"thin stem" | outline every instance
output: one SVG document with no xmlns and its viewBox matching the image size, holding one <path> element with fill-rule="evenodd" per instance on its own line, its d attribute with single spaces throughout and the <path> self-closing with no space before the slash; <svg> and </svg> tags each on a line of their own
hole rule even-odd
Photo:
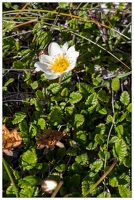
<svg viewBox="0 0 134 200">
<path fill-rule="evenodd" d="M 18 189 L 15 184 L 15 183 L 11 174 L 7 163 L 3 157 L 2 162 L 3 160 L 3 164 L 8 175 L 11 182 L 13 186 L 16 197 L 19 197 L 18 193 Z"/>
<path fill-rule="evenodd" d="M 98 44 L 87 38 L 83 36 L 72 31 L 69 31 L 72 33 L 90 42 L 94 44 L 105 51 L 109 54 L 111 55 L 121 63 L 126 67 L 129 69 L 131 68 L 129 67 L 123 62 L 113 54 L 109 51 L 104 48 Z"/>
<path fill-rule="evenodd" d="M 63 181 L 60 181 L 56 188 L 51 196 L 51 198 L 54 198 L 63 184 Z"/>
<path fill-rule="evenodd" d="M 91 191 L 99 185 L 106 177 L 112 170 L 117 163 L 117 159 L 114 159 L 114 161 L 107 171 L 103 174 L 99 180 L 86 192 L 87 193 L 82 196 L 86 197 L 90 192 L 91 194 Z"/>
</svg>

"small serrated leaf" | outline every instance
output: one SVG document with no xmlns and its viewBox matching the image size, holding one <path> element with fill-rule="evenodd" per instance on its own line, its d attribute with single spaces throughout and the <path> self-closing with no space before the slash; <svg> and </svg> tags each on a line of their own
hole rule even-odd
<svg viewBox="0 0 134 200">
<path fill-rule="evenodd" d="M 12 124 L 16 124 L 21 122 L 26 116 L 26 114 L 21 112 L 17 113 L 14 114 L 14 119 L 12 120 Z"/>
<path fill-rule="evenodd" d="M 91 106 L 89 105 L 94 105 L 98 104 L 97 94 L 95 93 L 94 93 L 89 96 L 88 97 L 85 103 L 85 105 Z"/>
<path fill-rule="evenodd" d="M 113 178 L 109 178 L 109 185 L 113 187 L 118 187 L 118 179 L 115 177 L 111 177 Z"/>
<path fill-rule="evenodd" d="M 111 86 L 114 91 L 118 91 L 120 88 L 120 82 L 119 78 L 116 77 L 112 79 L 112 81 Z"/>
<path fill-rule="evenodd" d="M 83 115 L 81 114 L 75 114 L 74 123 L 77 128 L 83 124 L 85 120 Z"/>
<path fill-rule="evenodd" d="M 128 105 L 130 101 L 130 96 L 128 92 L 126 91 L 122 92 L 122 93 L 120 97 L 120 101 L 125 105 Z"/>
<path fill-rule="evenodd" d="M 101 160 L 97 160 L 95 161 L 91 164 L 90 165 L 91 170 L 97 172 L 98 172 L 102 169 L 103 165 L 103 161 Z"/>
<path fill-rule="evenodd" d="M 62 172 L 65 171 L 66 167 L 66 165 L 64 164 L 58 164 L 55 168 L 58 172 Z"/>
<path fill-rule="evenodd" d="M 79 102 L 82 98 L 82 95 L 80 93 L 76 92 L 72 92 L 70 95 L 70 99 L 69 100 L 70 104 L 74 104 Z"/>
<path fill-rule="evenodd" d="M 123 185 L 119 185 L 118 187 L 120 196 L 123 198 L 132 198 L 132 193 L 129 188 L 128 188 Z"/>
<path fill-rule="evenodd" d="M 99 100 L 103 102 L 104 102 L 108 103 L 109 101 L 109 95 L 107 94 L 105 90 L 99 90 L 97 95 Z"/>
<path fill-rule="evenodd" d="M 61 109 L 57 106 L 55 107 L 54 108 L 50 113 L 48 117 L 50 121 L 50 123 L 54 124 L 52 125 L 57 125 L 61 123 L 62 123 L 62 114 Z"/>
<path fill-rule="evenodd" d="M 88 96 L 89 93 L 94 93 L 94 91 L 93 87 L 90 86 L 90 85 L 83 82 L 79 82 L 78 84 L 77 82 L 77 87 L 79 90 L 79 92 L 87 96 Z"/>
<path fill-rule="evenodd" d="M 36 152 L 34 148 L 32 148 L 28 150 L 23 153 L 21 159 L 21 163 L 23 168 L 29 170 L 35 167 L 37 162 L 37 157 Z"/>
<path fill-rule="evenodd" d="M 89 159 L 87 153 L 82 153 L 84 154 L 81 154 L 77 156 L 76 155 L 75 161 L 80 164 L 82 165 L 87 164 L 89 164 Z"/>
<path fill-rule="evenodd" d="M 61 87 L 60 84 L 56 83 L 52 83 L 54 84 L 50 84 L 47 88 L 47 90 L 51 91 L 54 95 L 55 94 L 58 93 Z"/>
<path fill-rule="evenodd" d="M 111 198 L 111 194 L 108 192 L 105 191 L 103 192 L 96 197 L 98 198 Z"/>
<path fill-rule="evenodd" d="M 37 90 L 36 92 L 36 96 L 38 99 L 42 99 L 43 95 L 43 92 L 41 90 Z"/>
<path fill-rule="evenodd" d="M 119 139 L 115 144 L 114 148 L 115 147 L 113 150 L 115 150 L 116 155 L 117 155 L 119 160 L 122 161 L 123 161 L 124 158 L 127 154 L 127 146 L 124 140 L 123 139 Z"/>
</svg>

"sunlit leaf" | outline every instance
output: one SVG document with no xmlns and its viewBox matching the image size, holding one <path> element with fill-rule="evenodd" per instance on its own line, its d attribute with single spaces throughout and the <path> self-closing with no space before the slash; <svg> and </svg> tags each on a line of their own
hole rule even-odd
<svg viewBox="0 0 134 200">
<path fill-rule="evenodd" d="M 116 153 L 119 160 L 122 161 L 123 161 L 124 157 L 127 156 L 127 146 L 123 139 L 119 139 L 115 144 L 115 149 L 114 147 L 115 153 Z"/>
<path fill-rule="evenodd" d="M 98 172 L 102 169 L 103 165 L 103 161 L 101 160 L 97 160 L 95 161 L 91 164 L 90 165 L 91 170 L 96 171 L 94 172 Z"/>
<path fill-rule="evenodd" d="M 17 124 L 21 122 L 26 116 L 26 114 L 22 112 L 19 112 L 14 114 L 14 119 L 12 121 L 13 124 Z"/>
<path fill-rule="evenodd" d="M 103 192 L 96 197 L 98 198 L 111 198 L 111 194 L 108 192 L 105 191 Z"/>
<path fill-rule="evenodd" d="M 81 154 L 77 156 L 76 155 L 75 161 L 82 165 L 87 164 L 89 164 L 89 159 L 87 153 L 82 153 L 84 154 Z"/>
<path fill-rule="evenodd" d="M 55 94 L 59 92 L 60 88 L 60 84 L 56 83 L 52 83 L 54 84 L 50 84 L 47 88 L 47 90 L 51 91 L 54 95 Z"/>
<path fill-rule="evenodd" d="M 46 127 L 46 122 L 43 118 L 39 118 L 41 119 L 38 119 L 38 124 L 41 128 L 43 131 Z"/>
<path fill-rule="evenodd" d="M 35 167 L 37 163 L 37 157 L 36 152 L 34 148 L 32 148 L 28 150 L 23 153 L 21 159 L 21 163 L 23 168 L 29 170 Z"/>
<path fill-rule="evenodd" d="M 81 114 L 75 114 L 74 123 L 75 124 L 77 128 L 83 124 L 85 120 L 83 115 Z"/>
<path fill-rule="evenodd" d="M 82 95 L 80 93 L 76 92 L 72 92 L 70 95 L 70 99 L 69 100 L 70 104 L 74 104 L 79 102 L 82 98 Z"/>
<path fill-rule="evenodd" d="M 112 81 L 111 86 L 114 91 L 118 91 L 120 88 L 120 82 L 119 78 L 113 78 Z"/>
<path fill-rule="evenodd" d="M 123 185 L 119 185 L 118 187 L 119 191 L 119 195 L 120 194 L 122 198 L 132 198 L 132 193 L 129 188 L 128 188 Z"/>
<path fill-rule="evenodd" d="M 122 93 L 120 97 L 120 101 L 125 105 L 128 105 L 130 101 L 130 96 L 128 92 L 126 91 L 122 92 Z"/>
</svg>

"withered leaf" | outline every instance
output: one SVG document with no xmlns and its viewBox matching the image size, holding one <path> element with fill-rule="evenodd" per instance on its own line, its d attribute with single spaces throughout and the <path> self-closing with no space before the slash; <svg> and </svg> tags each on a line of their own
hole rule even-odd
<svg viewBox="0 0 134 200">
<path fill-rule="evenodd" d="M 22 139 L 18 133 L 18 128 L 16 128 L 10 131 L 8 130 L 5 124 L 3 124 L 2 127 L 2 141 L 3 139 L 2 143 L 2 147 L 3 151 L 4 152 L 8 155 L 6 152 L 13 150 L 14 148 L 18 146 L 22 143 Z M 10 155 L 12 154 L 10 153 L 9 153 Z"/>
<path fill-rule="evenodd" d="M 64 132 L 56 131 L 58 130 L 45 129 L 42 134 L 37 134 L 37 138 L 36 142 L 38 150 L 39 149 L 44 148 L 45 146 L 51 149 L 55 149 L 54 148 L 56 144 L 56 143 L 60 141 L 62 137 L 66 135 L 66 133 Z"/>
</svg>

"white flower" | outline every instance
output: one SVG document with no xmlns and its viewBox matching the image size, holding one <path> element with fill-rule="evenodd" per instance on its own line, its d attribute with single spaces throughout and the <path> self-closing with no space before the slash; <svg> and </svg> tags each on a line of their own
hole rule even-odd
<svg viewBox="0 0 134 200">
<path fill-rule="evenodd" d="M 70 71 L 75 67 L 77 59 L 79 55 L 79 52 L 74 50 L 76 49 L 72 45 L 68 50 L 68 45 L 67 41 L 61 48 L 57 43 L 53 42 L 48 46 L 48 54 L 50 55 L 45 55 L 43 54 L 39 56 L 39 62 L 37 62 L 33 65 L 36 67 L 36 71 L 43 71 L 46 78 L 50 80 L 55 79 L 61 76 Z"/>
<path fill-rule="evenodd" d="M 52 193 L 52 192 L 57 186 L 57 182 L 53 180 L 45 179 L 47 180 L 44 180 L 41 186 L 43 191 L 50 193 Z"/>
</svg>

